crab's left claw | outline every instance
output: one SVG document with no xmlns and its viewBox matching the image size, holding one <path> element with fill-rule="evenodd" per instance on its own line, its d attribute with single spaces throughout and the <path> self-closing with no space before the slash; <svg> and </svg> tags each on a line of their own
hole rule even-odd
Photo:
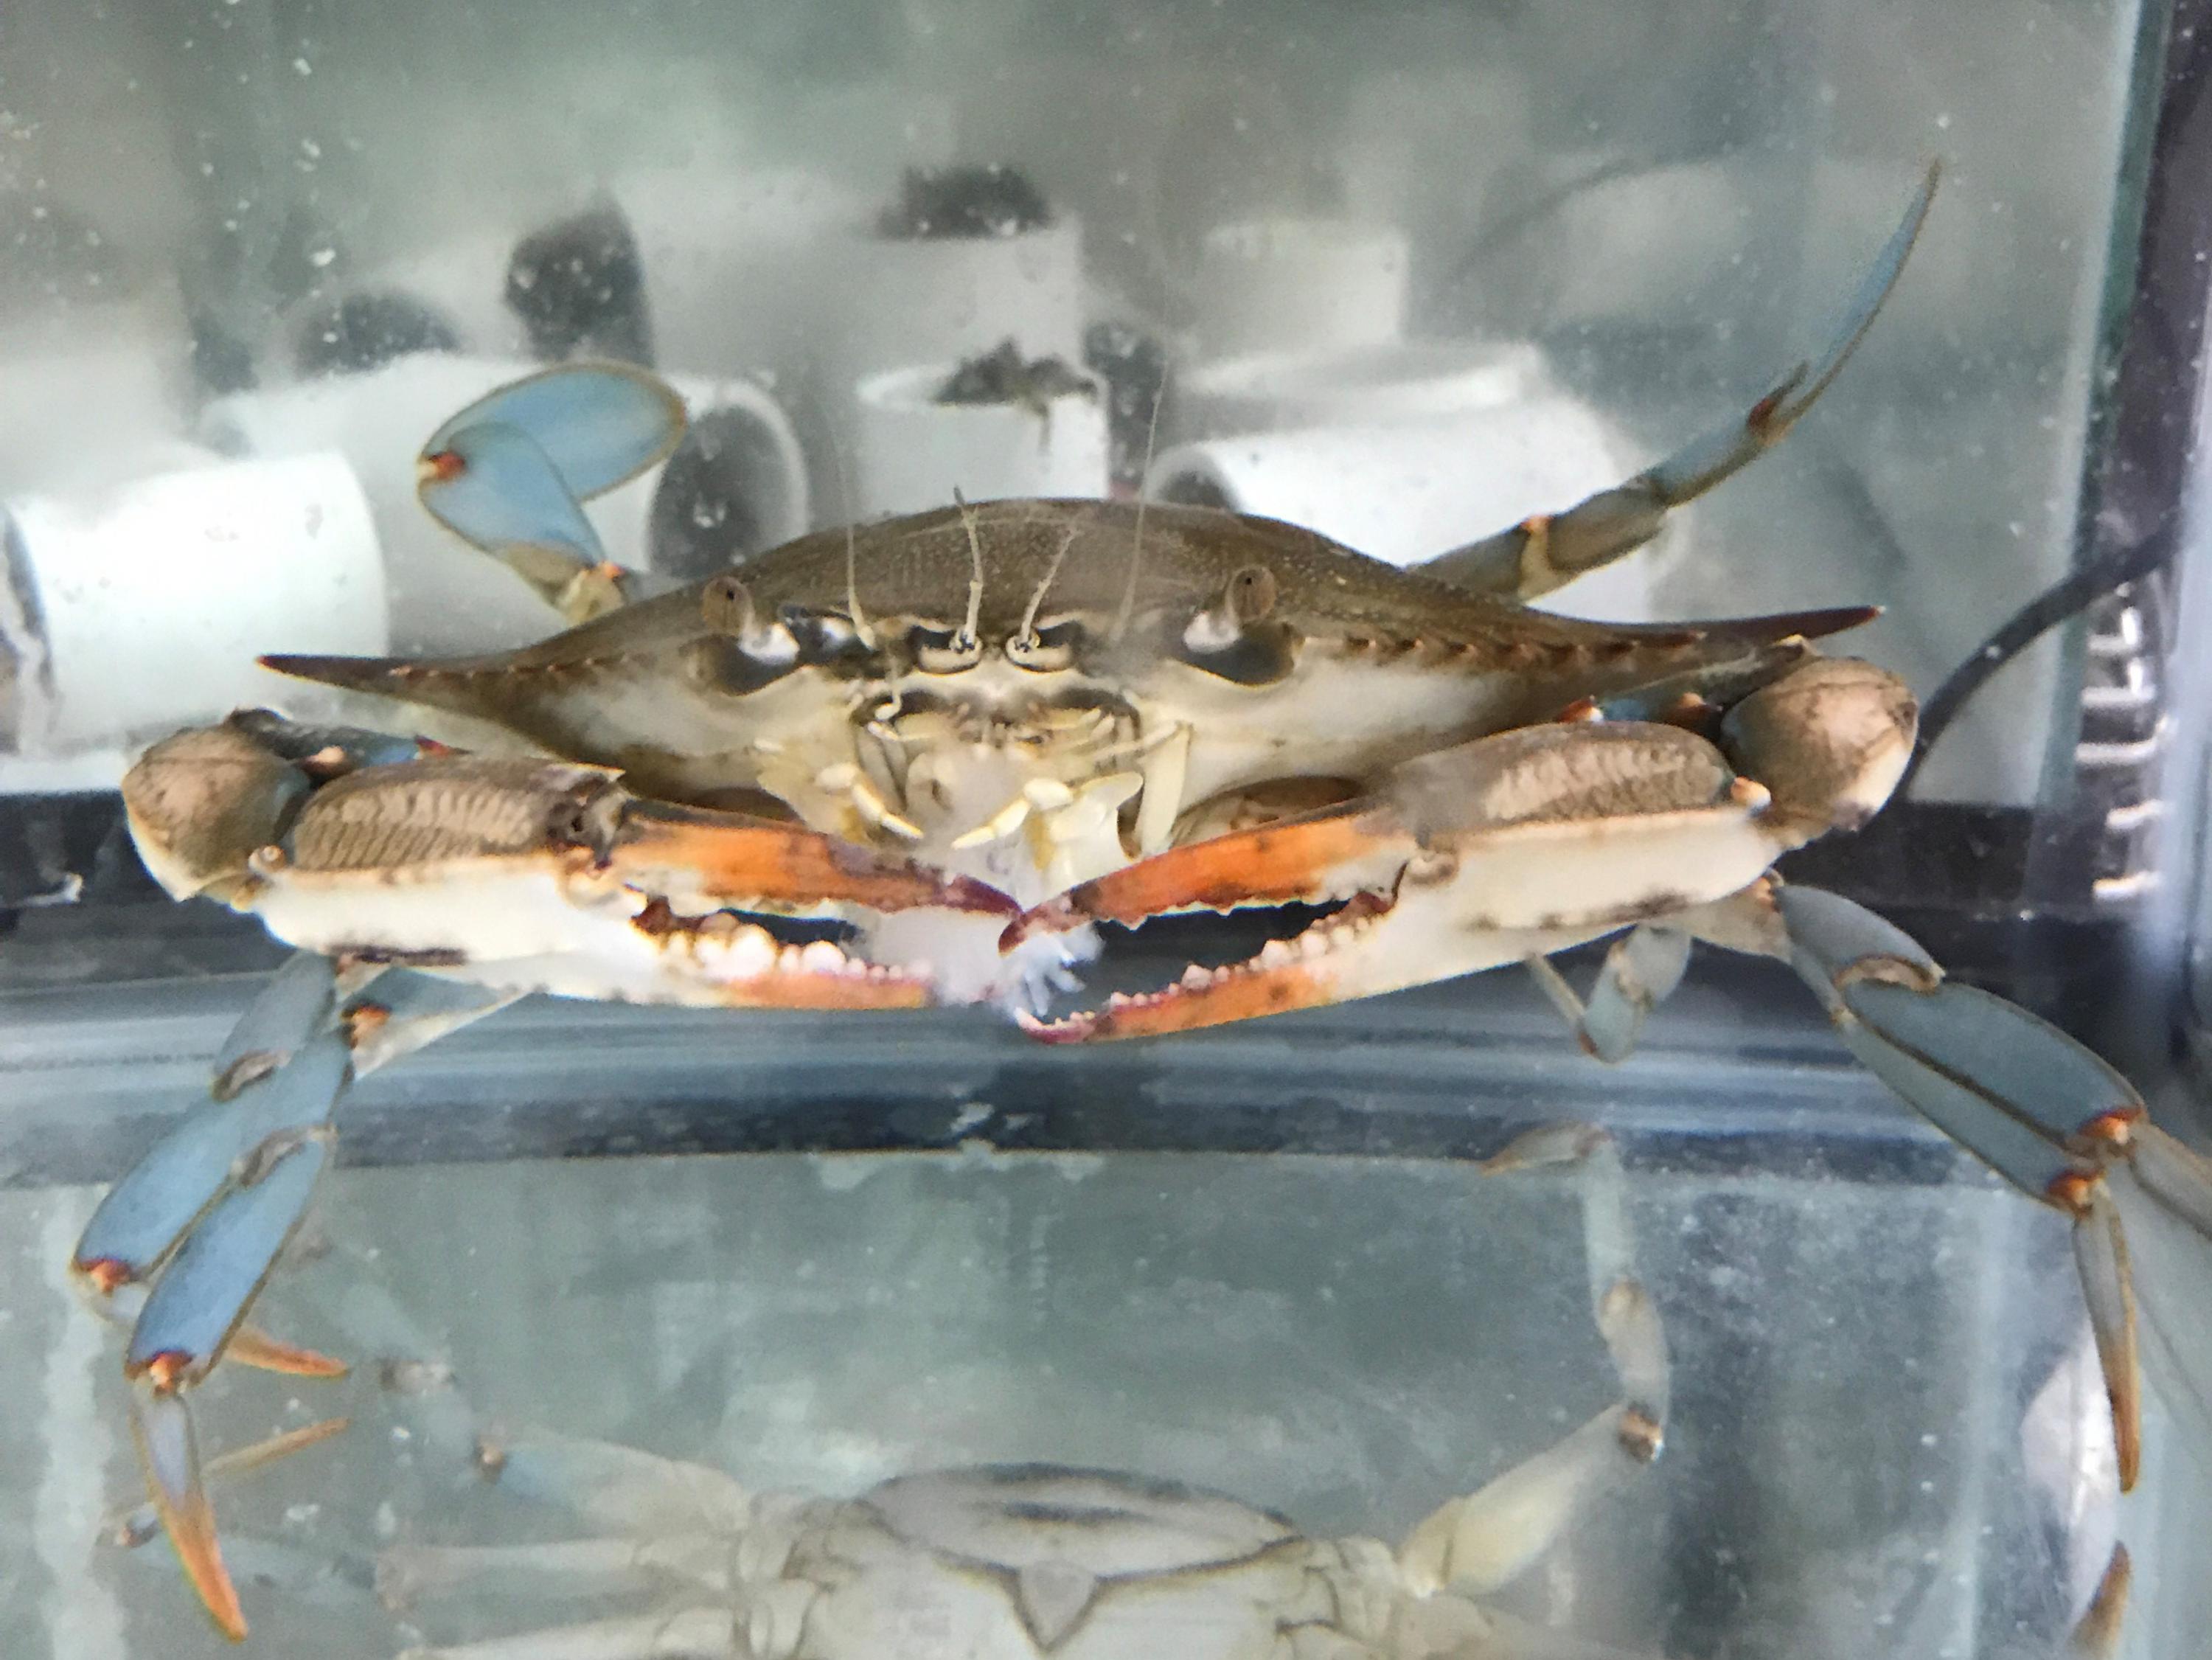
<svg viewBox="0 0 2212 1660">
<path fill-rule="evenodd" d="M 465 540 L 504 562 L 574 624 L 637 598 L 640 578 L 611 564 L 580 504 L 666 459 L 686 428 L 683 401 L 659 379 L 626 364 L 586 363 L 559 366 L 501 387 L 450 418 L 431 436 L 418 461 L 418 495 L 427 512 Z"/>
<path fill-rule="evenodd" d="M 1079 887 L 1030 912 L 1008 930 L 1003 944 L 1100 920 L 1127 924 L 1173 910 L 1344 902 L 1334 914 L 1238 967 L 1190 969 L 1177 987 L 1029 1029 L 1051 1042 L 1151 1035 L 1364 996 L 1539 957 L 1655 917 L 1675 915 L 1741 891 L 1759 879 L 1779 853 L 1871 812 L 1887 796 L 1910 752 L 1913 705 L 1895 677 L 1855 660 L 1814 659 L 1741 699 L 1707 735 L 1674 725 L 1637 721 L 1567 721 L 1516 729 L 1408 761 L 1387 774 L 1377 794 L 1340 807 L 1170 850 Z"/>
<path fill-rule="evenodd" d="M 2136 1291 L 2113 1177 L 2131 1177 L 2131 1191 L 2212 1240 L 2212 1164 L 2149 1123 L 2142 1098 L 2121 1074 L 2059 1029 L 2002 999 L 1944 978 L 1936 963 L 1907 935 L 1854 903 L 1813 888 L 1784 886 L 1777 898 L 1795 966 L 1821 998 L 1846 1046 L 1894 1091 L 2017 1187 L 2074 1218 L 2077 1263 L 2114 1416 L 2121 1487 L 2133 1487 L 2141 1461 L 2141 1390 Z"/>
<path fill-rule="evenodd" d="M 1346 902 L 1295 939 L 1272 941 L 1255 959 L 1231 968 L 1191 968 L 1178 986 L 1149 995 L 1115 998 L 1103 1011 L 1027 1025 L 1049 1042 L 1153 1035 L 1360 997 L 1522 960 L 1741 889 L 1760 874 L 1776 854 L 1765 824 L 1771 798 L 1764 788 L 1736 777 L 1712 745 L 1677 727 L 1627 722 L 1516 729 L 1408 763 L 1392 775 L 1387 793 L 1334 810 L 1174 849 L 1074 889 L 1031 912 L 1007 931 L 1006 943 L 1097 920 L 1130 923 L 1176 909 Z"/>
</svg>

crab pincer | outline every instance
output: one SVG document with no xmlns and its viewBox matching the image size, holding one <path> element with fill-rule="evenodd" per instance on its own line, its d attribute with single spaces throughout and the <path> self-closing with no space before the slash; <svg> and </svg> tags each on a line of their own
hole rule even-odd
<svg viewBox="0 0 2212 1660">
<path fill-rule="evenodd" d="M 1811 660 L 1744 698 L 1706 733 L 1661 721 L 1571 720 L 1509 731 L 1401 763 L 1375 793 L 1347 805 L 1176 848 L 1078 887 L 1029 913 L 1007 931 L 1006 944 L 1100 920 L 1131 925 L 1170 911 L 1304 903 L 1340 907 L 1292 939 L 1274 941 L 1246 964 L 1213 970 L 1194 966 L 1176 987 L 1029 1029 L 1051 1042 L 1146 1036 L 1364 996 L 1539 957 L 1637 923 L 1719 901 L 1757 882 L 1779 853 L 1871 812 L 1887 795 L 1911 751 L 1912 702 L 1892 675 L 1855 660 Z"/>
</svg>

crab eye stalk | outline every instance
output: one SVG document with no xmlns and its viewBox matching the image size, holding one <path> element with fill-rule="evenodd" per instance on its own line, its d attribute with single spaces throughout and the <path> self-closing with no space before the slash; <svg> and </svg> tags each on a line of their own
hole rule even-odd
<svg viewBox="0 0 2212 1660">
<path fill-rule="evenodd" d="M 1007 660 L 1021 669 L 1035 672 L 1048 672 L 1068 668 L 1076 662 L 1089 635 L 1080 621 L 1070 619 L 1009 637 L 1003 647 Z"/>
<path fill-rule="evenodd" d="M 796 666 L 802 654 L 799 642 L 781 622 L 763 622 L 748 586 L 734 574 L 724 573 L 703 585 L 701 600 L 702 620 L 715 637 L 704 643 L 702 660 L 707 678 L 725 690 L 741 694 L 770 684 Z"/>
<path fill-rule="evenodd" d="M 1279 595 L 1275 578 L 1267 566 L 1254 564 L 1237 569 L 1208 604 L 1192 617 L 1181 635 L 1182 655 L 1191 665 L 1226 679 L 1255 686 L 1284 679 L 1296 665 L 1296 639 L 1290 627 L 1273 617 Z"/>
<path fill-rule="evenodd" d="M 917 624 L 908 630 L 907 642 L 915 666 L 924 673 L 949 674 L 972 669 L 980 664 L 982 654 L 979 638 L 967 628 L 948 629 Z"/>
</svg>

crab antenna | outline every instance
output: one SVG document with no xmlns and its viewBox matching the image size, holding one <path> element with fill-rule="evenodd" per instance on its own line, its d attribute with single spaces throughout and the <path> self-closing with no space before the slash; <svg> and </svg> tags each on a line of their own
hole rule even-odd
<svg viewBox="0 0 2212 1660">
<path fill-rule="evenodd" d="M 1132 551 L 1124 591 L 1108 639 L 1109 643 L 1119 642 L 1132 618 L 1141 565 L 1141 538 L 1146 499 L 1145 481 L 1154 457 L 1158 426 L 1169 375 L 1164 368 L 1149 423 L 1145 460 L 1139 476 L 1137 506 Z"/>
<path fill-rule="evenodd" d="M 952 494 L 964 527 L 971 556 L 972 570 L 966 614 L 960 637 L 972 646 L 979 641 L 980 611 L 985 581 L 982 556 L 970 506 L 956 486 Z"/>
<path fill-rule="evenodd" d="M 1071 526 L 1065 531 L 1043 577 L 1028 605 L 1020 628 L 1018 637 L 1025 645 L 1033 646 L 1039 643 L 1035 624 L 1042 603 L 1057 578 L 1058 573 L 1075 536 L 1074 529 Z"/>
<path fill-rule="evenodd" d="M 852 496 L 841 442 L 833 429 L 829 435 L 830 448 L 845 523 L 848 610 L 849 620 L 860 643 L 871 652 L 878 648 L 878 641 L 864 614 L 858 598 L 856 531 Z"/>
</svg>

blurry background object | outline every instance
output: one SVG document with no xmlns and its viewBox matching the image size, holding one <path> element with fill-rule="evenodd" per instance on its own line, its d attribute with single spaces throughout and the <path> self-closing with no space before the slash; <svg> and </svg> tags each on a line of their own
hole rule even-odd
<svg viewBox="0 0 2212 1660">
<path fill-rule="evenodd" d="M 1407 310 L 1408 248 L 1406 234 L 1392 228 L 1320 218 L 1283 218 L 1219 224 L 1201 242 L 1195 290 L 1194 335 L 1208 356 L 1227 356 L 1267 350 L 1322 352 L 1382 344 L 1401 337 Z"/>
<path fill-rule="evenodd" d="M 916 512 L 951 504 L 956 490 L 971 501 L 1005 497 L 1097 497 L 1106 494 L 1109 480 L 1108 419 L 1099 386 L 1055 356 L 1027 361 L 1009 341 L 1002 352 L 980 354 L 963 362 L 894 370 L 864 380 L 859 387 L 858 514 L 869 517 Z"/>
<path fill-rule="evenodd" d="M 50 781 L 112 785 L 127 760 L 124 746 L 171 728 L 179 719 L 216 715 L 281 696 L 283 683 L 254 660 L 274 635 L 301 640 L 308 650 L 377 654 L 387 648 L 384 568 L 367 502 L 343 459 L 324 451 L 226 465 L 215 460 L 71 496 L 21 496 L 3 509 L 8 582 L 0 587 L 0 788 L 7 785 L 9 755 L 50 763 L 40 775 Z M 89 751 L 80 776 L 52 764 Z"/>
</svg>

